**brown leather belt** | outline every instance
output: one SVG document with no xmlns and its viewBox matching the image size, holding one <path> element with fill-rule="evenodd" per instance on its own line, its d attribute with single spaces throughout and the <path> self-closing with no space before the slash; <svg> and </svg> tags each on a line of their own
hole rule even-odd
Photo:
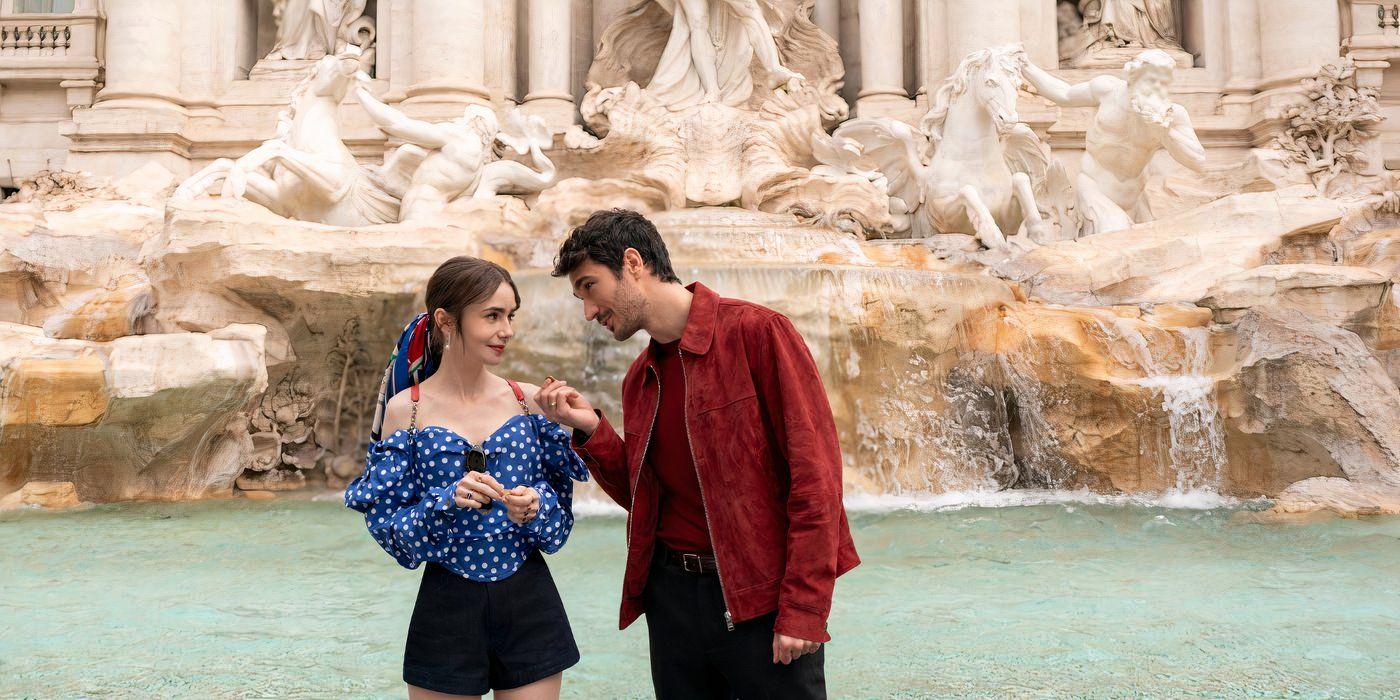
<svg viewBox="0 0 1400 700">
<path fill-rule="evenodd" d="M 664 547 L 663 560 L 667 563 L 679 566 L 687 572 L 704 575 L 718 575 L 718 568 L 715 558 L 711 555 L 678 552 Z"/>
</svg>

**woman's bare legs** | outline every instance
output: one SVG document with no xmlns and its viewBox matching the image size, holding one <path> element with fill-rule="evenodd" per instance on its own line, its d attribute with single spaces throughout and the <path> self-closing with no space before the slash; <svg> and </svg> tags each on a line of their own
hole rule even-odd
<svg viewBox="0 0 1400 700">
<path fill-rule="evenodd" d="M 481 696 L 459 695 L 444 693 L 430 690 L 411 685 L 407 685 L 409 700 L 481 700 Z"/>
<path fill-rule="evenodd" d="M 562 683 L 562 672 L 519 688 L 495 691 L 494 697 L 500 700 L 559 700 Z M 408 700 L 480 700 L 482 696 L 453 695 L 408 685 Z"/>
<path fill-rule="evenodd" d="M 562 682 L 562 672 L 519 688 L 507 690 L 497 690 L 494 695 L 497 700 L 559 700 Z"/>
</svg>

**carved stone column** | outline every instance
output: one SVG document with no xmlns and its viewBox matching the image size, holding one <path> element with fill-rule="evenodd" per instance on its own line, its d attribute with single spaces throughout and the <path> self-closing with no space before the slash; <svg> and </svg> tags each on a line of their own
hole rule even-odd
<svg viewBox="0 0 1400 700">
<path fill-rule="evenodd" d="M 185 28 L 182 15 L 196 6 L 189 3 L 174 3 L 163 0 L 124 0 L 104 3 L 106 14 L 105 57 L 106 86 L 98 94 L 93 108 L 73 110 L 71 126 L 64 131 L 69 140 L 69 153 L 65 167 L 108 177 L 119 177 L 154 161 L 180 177 L 189 172 L 189 138 L 182 132 L 190 119 L 181 90 Z M 82 86 L 60 83 L 71 90 Z"/>
<path fill-rule="evenodd" d="M 858 94 L 857 115 L 862 117 L 885 116 L 906 110 L 911 104 L 904 87 L 903 42 L 904 30 L 902 1 L 898 0 L 858 0 L 860 34 L 861 88 Z"/>
<path fill-rule="evenodd" d="M 497 90 L 504 100 L 510 102 L 518 101 L 517 56 L 517 32 L 519 17 L 519 8 L 517 0 L 486 0 L 486 36 L 485 73 L 487 77 L 487 86 L 491 89 L 494 101 Z"/>
<path fill-rule="evenodd" d="M 1020 0 L 984 0 L 974 3 L 954 3 L 948 7 L 947 26 L 947 66 L 950 74 L 968 54 L 978 50 L 1010 43 L 1022 42 L 1021 9 Z"/>
<path fill-rule="evenodd" d="M 555 131 L 562 131 L 574 123 L 574 106 L 570 80 L 572 49 L 571 11 L 556 0 L 529 0 L 528 92 L 523 106 L 527 113 L 540 116 Z"/>
<path fill-rule="evenodd" d="M 459 0 L 417 0 L 412 4 L 413 82 L 406 92 L 408 102 L 487 103 L 489 98 L 485 77 L 485 5 L 478 0 L 469 2 Z"/>
<path fill-rule="evenodd" d="M 125 0 L 106 4 L 107 24 L 105 43 L 106 87 L 99 93 L 96 108 L 137 108 L 182 111 L 180 91 L 182 42 L 181 37 L 183 3 L 170 3 L 163 0 Z"/>
<path fill-rule="evenodd" d="M 1221 101 L 1223 112 L 1242 119 L 1248 118 L 1262 71 L 1260 59 L 1259 26 L 1259 8 L 1256 0 L 1229 0 L 1223 9 L 1226 19 L 1223 23 L 1226 38 L 1223 43 L 1227 65 L 1227 77 Z"/>
</svg>

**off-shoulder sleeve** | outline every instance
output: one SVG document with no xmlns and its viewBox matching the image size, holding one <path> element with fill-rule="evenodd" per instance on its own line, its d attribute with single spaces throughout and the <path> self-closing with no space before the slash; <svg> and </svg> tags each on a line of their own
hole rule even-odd
<svg viewBox="0 0 1400 700">
<path fill-rule="evenodd" d="M 346 488 L 344 499 L 346 506 L 365 514 L 366 524 L 372 536 L 402 566 L 412 569 L 427 561 L 441 561 L 448 555 L 450 530 L 457 517 L 457 509 L 453 500 L 454 485 L 422 489 L 410 473 L 411 449 L 406 432 L 400 430 L 371 445 L 367 453 L 365 471 Z"/>
<path fill-rule="evenodd" d="M 536 414 L 535 419 L 539 440 L 544 477 L 532 485 L 540 496 L 539 512 L 535 518 L 521 529 L 542 551 L 553 554 L 563 547 L 573 527 L 572 498 L 573 481 L 587 481 L 588 471 L 582 460 L 571 447 L 571 434 L 558 424 Z"/>
</svg>

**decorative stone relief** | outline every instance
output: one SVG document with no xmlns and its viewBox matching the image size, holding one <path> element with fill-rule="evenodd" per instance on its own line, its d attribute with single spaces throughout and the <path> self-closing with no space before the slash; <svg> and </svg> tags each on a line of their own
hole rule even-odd
<svg viewBox="0 0 1400 700">
<path fill-rule="evenodd" d="M 1377 126 L 1383 119 L 1377 99 L 1379 93 L 1375 88 L 1355 86 L 1355 63 L 1348 56 L 1339 63 L 1323 66 L 1316 76 L 1303 81 L 1309 102 L 1289 108 L 1283 115 L 1288 124 L 1277 140 L 1278 146 L 1306 171 L 1320 191 L 1326 194 L 1335 192 L 1334 182 L 1343 174 L 1362 175 L 1373 165 L 1367 151 L 1377 132 Z"/>
<path fill-rule="evenodd" d="M 298 487 L 304 483 L 304 471 L 313 467 L 325 452 L 316 435 L 316 397 L 314 387 L 308 382 L 300 379 L 293 373 L 283 378 L 274 389 L 264 394 L 260 405 L 250 415 L 249 428 L 253 445 L 252 463 L 238 480 L 238 487 L 246 490 L 278 490 Z"/>
</svg>

